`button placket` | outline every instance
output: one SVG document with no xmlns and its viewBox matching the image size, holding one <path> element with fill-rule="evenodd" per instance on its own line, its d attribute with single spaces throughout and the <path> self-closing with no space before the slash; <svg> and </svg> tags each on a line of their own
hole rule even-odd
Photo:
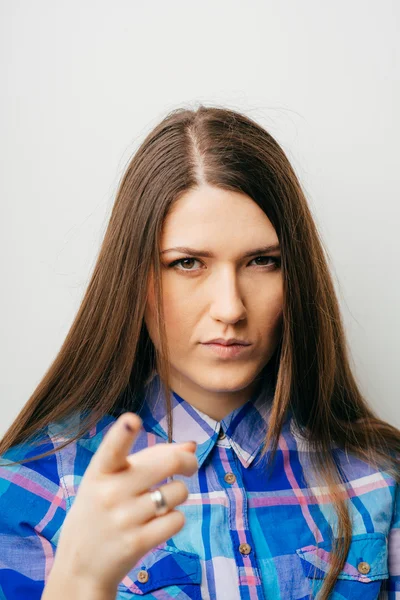
<svg viewBox="0 0 400 600">
<path fill-rule="evenodd" d="M 238 574 L 239 592 L 242 599 L 256 592 L 258 600 L 266 600 L 260 576 L 260 571 L 254 551 L 254 545 L 248 522 L 248 507 L 247 496 L 241 476 L 239 460 L 231 448 L 224 448 L 221 452 L 222 469 L 219 474 L 225 483 L 224 487 L 228 498 L 229 531 L 234 549 Z M 238 523 L 242 524 L 238 530 Z"/>
</svg>

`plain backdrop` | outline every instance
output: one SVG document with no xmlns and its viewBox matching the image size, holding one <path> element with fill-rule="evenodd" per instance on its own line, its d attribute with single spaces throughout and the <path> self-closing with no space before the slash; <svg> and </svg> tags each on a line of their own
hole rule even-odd
<svg viewBox="0 0 400 600">
<path fill-rule="evenodd" d="M 118 183 L 130 159 L 147 133 L 172 109 L 180 106 L 221 105 L 246 113 L 268 129 L 285 150 L 301 182 L 327 251 L 345 323 L 354 372 L 364 395 L 382 418 L 400 426 L 399 381 L 399 304 L 400 211 L 399 207 L 400 5 L 396 0 L 335 0 L 229 1 L 41 0 L 0 0 L 1 206 L 1 321 L 0 436 L 4 433 L 28 399 L 57 354 L 78 309 L 91 274 L 109 218 Z"/>
</svg>

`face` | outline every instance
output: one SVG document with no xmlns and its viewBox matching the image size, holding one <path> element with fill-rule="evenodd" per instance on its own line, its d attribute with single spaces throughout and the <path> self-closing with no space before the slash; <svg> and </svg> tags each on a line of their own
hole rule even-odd
<svg viewBox="0 0 400 600">
<path fill-rule="evenodd" d="M 283 285 L 279 251 L 261 251 L 266 246 L 280 244 L 275 230 L 267 216 L 251 198 L 244 194 L 207 186 L 189 191 L 174 204 L 164 222 L 161 240 L 160 256 L 162 267 L 163 304 L 170 361 L 172 388 L 186 400 L 209 415 L 220 419 L 249 398 L 254 388 L 254 379 L 271 358 L 281 337 Z M 148 291 L 145 321 L 150 336 L 155 346 L 160 347 L 155 322 L 153 278 L 151 273 Z M 229 349 L 216 345 L 205 344 L 215 338 L 237 338 L 249 344 Z M 173 249 L 177 247 L 191 248 L 192 252 Z"/>
</svg>

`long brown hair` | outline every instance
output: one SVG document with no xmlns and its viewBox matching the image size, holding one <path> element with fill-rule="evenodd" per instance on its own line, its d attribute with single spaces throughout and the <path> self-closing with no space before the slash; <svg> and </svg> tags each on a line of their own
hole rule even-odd
<svg viewBox="0 0 400 600">
<path fill-rule="evenodd" d="M 339 520 L 332 566 L 320 594 L 321 600 L 327 599 L 347 558 L 352 530 L 341 474 L 332 454 L 332 443 L 364 460 L 390 472 L 399 482 L 400 431 L 377 417 L 361 394 L 351 370 L 343 325 L 324 249 L 298 179 L 283 150 L 266 130 L 247 116 L 225 108 L 200 106 L 195 110 L 181 108 L 171 111 L 147 136 L 130 162 L 121 180 L 108 226 L 90 282 L 73 324 L 56 358 L 0 443 L 0 453 L 35 436 L 49 424 L 79 410 L 85 415 L 77 432 L 65 443 L 52 450 L 26 460 L 47 456 L 82 436 L 104 415 L 137 409 L 145 381 L 156 367 L 165 389 L 169 390 L 168 352 L 161 301 L 162 295 L 159 244 L 163 222 L 170 207 L 183 193 L 204 183 L 224 189 L 245 193 L 258 204 L 273 224 L 280 242 L 284 288 L 283 330 L 276 356 L 276 385 L 270 425 L 263 448 L 263 455 L 270 449 L 270 465 L 274 459 L 282 426 L 289 409 L 298 430 L 310 444 L 312 458 L 322 481 L 327 483 Z M 158 326 L 161 343 L 159 351 L 151 343 L 144 322 L 148 278 L 152 268 L 155 276 Z M 170 396 L 166 393 L 169 441 L 172 441 L 172 419 L 170 411 Z"/>
</svg>

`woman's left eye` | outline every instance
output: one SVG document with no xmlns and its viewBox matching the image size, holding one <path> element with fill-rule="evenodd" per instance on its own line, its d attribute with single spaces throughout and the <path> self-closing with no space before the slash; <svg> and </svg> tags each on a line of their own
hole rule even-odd
<svg viewBox="0 0 400 600">
<path fill-rule="evenodd" d="M 265 260 L 272 260 L 275 265 L 279 265 L 280 260 L 278 257 L 264 256 L 259 256 L 261 257 L 257 257 L 254 259 L 252 260 L 260 260 L 258 259 Z M 260 266 L 268 266 L 266 265 L 257 265 Z"/>
<path fill-rule="evenodd" d="M 188 266 L 193 265 L 193 262 L 200 262 L 199 260 L 192 257 L 185 257 L 187 258 L 178 259 L 174 261 L 167 266 L 171 268 L 174 267 L 182 266 L 177 270 L 186 271 L 194 271 L 198 269 L 186 268 Z M 250 262 L 261 260 L 268 261 L 273 261 L 274 266 L 277 268 L 280 264 L 280 257 L 264 256 L 260 256 L 255 258 Z M 257 264 L 256 266 L 269 266 L 271 265 L 265 264 Z"/>
</svg>

